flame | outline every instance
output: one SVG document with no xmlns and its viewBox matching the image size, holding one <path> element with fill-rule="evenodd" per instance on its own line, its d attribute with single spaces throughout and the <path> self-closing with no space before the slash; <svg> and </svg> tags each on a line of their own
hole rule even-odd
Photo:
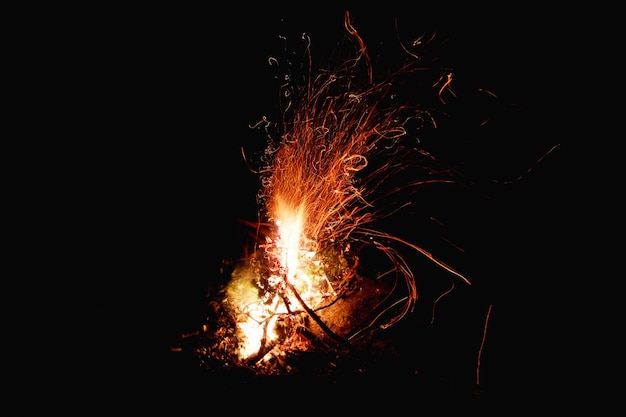
<svg viewBox="0 0 626 417">
<path fill-rule="evenodd" d="M 279 338 L 276 331 L 277 319 L 281 315 L 290 314 L 306 306 L 315 307 L 328 296 L 334 293 L 327 276 L 319 271 L 319 262 L 316 251 L 311 250 L 303 234 L 306 212 L 306 207 L 303 203 L 295 208 L 278 195 L 274 201 L 276 233 L 274 239 L 267 237 L 266 251 L 272 263 L 277 265 L 267 279 L 268 286 L 264 297 L 259 295 L 258 287 L 254 284 L 258 279 L 257 271 L 247 269 L 239 275 L 235 274 L 232 283 L 229 287 L 229 296 L 240 311 L 237 323 L 240 341 L 239 354 L 240 359 L 247 359 L 257 354 L 265 344 L 274 342 Z"/>
<path fill-rule="evenodd" d="M 292 207 L 288 204 L 284 202 L 279 195 L 277 198 L 277 216 L 276 225 L 278 228 L 278 240 L 276 243 L 276 247 L 279 252 L 278 257 L 281 265 L 286 271 L 286 280 L 293 282 L 298 271 L 301 248 L 301 242 L 305 215 L 304 211 L 306 208 L 302 203 L 297 207 Z"/>
</svg>

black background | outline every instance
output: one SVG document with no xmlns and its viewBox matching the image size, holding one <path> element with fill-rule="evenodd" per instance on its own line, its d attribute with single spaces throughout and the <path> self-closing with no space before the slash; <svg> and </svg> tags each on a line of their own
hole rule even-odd
<svg viewBox="0 0 626 417">
<path fill-rule="evenodd" d="M 196 330 L 202 324 L 207 294 L 223 260 L 239 256 L 247 234 L 238 220 L 256 220 L 257 179 L 245 166 L 239 148 L 256 146 L 265 138 L 248 127 L 276 109 L 278 85 L 267 59 L 284 51 L 280 35 L 297 43 L 302 32 L 311 36 L 313 55 L 323 61 L 344 37 L 344 8 L 241 6 L 233 3 L 222 9 L 152 6 L 140 9 L 90 11 L 68 26 L 55 55 L 72 85 L 73 130 L 82 141 L 67 147 L 79 155 L 71 172 L 70 194 L 81 196 L 74 220 L 82 225 L 76 239 L 84 276 L 78 286 L 82 293 L 73 345 L 84 378 L 106 378 L 112 385 L 105 390 L 113 398 L 132 398 L 138 389 L 146 402 L 171 400 L 203 404 L 213 407 L 232 391 L 249 395 L 260 388 L 251 382 L 211 380 L 192 361 L 169 352 L 182 334 Z M 454 70 L 458 101 L 450 107 L 451 118 L 437 133 L 444 143 L 442 154 L 476 181 L 476 194 L 467 200 L 446 200 L 438 205 L 451 228 L 448 232 L 468 249 L 460 264 L 476 285 L 460 292 L 460 301 L 444 313 L 441 331 L 422 353 L 427 375 L 407 383 L 388 375 L 377 380 L 346 383 L 310 380 L 298 381 L 298 386 L 318 386 L 320 391 L 354 384 L 366 393 L 403 392 L 395 402 L 416 396 L 475 402 L 508 398 L 522 405 L 554 397 L 554 387 L 578 380 L 563 352 L 570 347 L 571 331 L 578 322 L 567 289 L 576 285 L 571 272 L 578 266 L 571 250 L 582 225 L 572 232 L 570 219 L 581 174 L 573 160 L 572 110 L 575 87 L 563 78 L 564 69 L 577 67 L 573 30 L 552 15 L 519 6 L 448 8 L 378 6 L 352 10 L 352 20 L 371 52 L 397 51 L 397 30 L 408 35 L 437 34 L 431 55 Z M 486 343 L 481 387 L 472 385 L 477 345 L 488 305 L 494 306 Z M 559 146 L 520 181 L 508 186 L 495 186 L 488 179 L 510 179 L 524 173 L 555 145 Z M 475 92 L 482 88 L 494 92 L 499 100 L 486 102 Z M 411 346 L 421 344 L 411 338 L 411 318 L 401 328 Z M 476 125 L 484 114 L 492 120 L 484 129 Z M 181 401 L 177 396 L 183 390 L 190 394 Z M 373 66 L 387 69 L 385 60 Z"/>
</svg>

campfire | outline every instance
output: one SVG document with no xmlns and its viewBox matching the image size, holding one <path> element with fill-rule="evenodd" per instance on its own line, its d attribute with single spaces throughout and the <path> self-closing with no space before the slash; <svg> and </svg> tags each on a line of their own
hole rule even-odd
<svg viewBox="0 0 626 417">
<path fill-rule="evenodd" d="M 207 302 L 207 315 L 202 328 L 181 338 L 181 349 L 189 349 L 208 371 L 242 369 L 261 375 L 279 375 L 303 373 L 325 375 L 340 371 L 357 372 L 385 352 L 382 334 L 415 310 L 420 294 L 412 260 L 416 257 L 436 267 L 454 283 L 469 286 L 471 281 L 421 244 L 384 229 L 388 220 L 419 202 L 420 191 L 430 187 L 458 187 L 463 179 L 423 146 L 417 133 L 436 128 L 441 113 L 437 109 L 453 96 L 453 72 L 445 68 L 429 68 L 421 63 L 418 48 L 430 42 L 428 37 L 407 42 L 406 61 L 398 70 L 379 79 L 363 40 L 347 12 L 345 18 L 346 39 L 351 51 L 338 67 L 309 73 L 304 83 L 276 58 L 268 59 L 281 73 L 281 118 L 275 121 L 265 116 L 251 128 L 264 133 L 267 143 L 262 152 L 252 153 L 242 148 L 242 157 L 261 181 L 258 194 L 259 218 L 248 224 L 253 240 L 241 258 L 224 260 L 221 289 Z M 416 78 L 418 84 L 431 87 L 413 104 Z M 446 290 L 429 299 L 438 301 L 450 291 Z M 306 53 L 310 46 L 305 35 Z"/>
</svg>

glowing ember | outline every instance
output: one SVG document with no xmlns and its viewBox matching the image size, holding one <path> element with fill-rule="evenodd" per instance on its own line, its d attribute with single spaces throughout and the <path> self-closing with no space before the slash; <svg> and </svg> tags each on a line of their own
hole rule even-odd
<svg viewBox="0 0 626 417">
<path fill-rule="evenodd" d="M 304 87 L 299 88 L 286 76 L 283 122 L 274 123 L 265 119 L 253 127 L 266 129 L 270 141 L 258 167 L 261 183 L 258 201 L 261 211 L 257 229 L 258 237 L 252 256 L 233 264 L 228 282 L 217 299 L 210 302 L 213 308 L 204 335 L 206 339 L 197 352 L 209 368 L 245 367 L 264 374 L 295 372 L 297 356 L 305 353 L 322 352 L 335 362 L 339 356 L 356 357 L 375 332 L 395 324 L 414 308 L 418 295 L 414 274 L 403 255 L 404 249 L 417 253 L 468 284 L 466 278 L 419 246 L 380 230 L 377 224 L 411 202 L 402 198 L 427 185 L 457 183 L 450 169 L 438 169 L 435 159 L 407 136 L 407 126 L 418 130 L 426 126 L 435 127 L 435 119 L 429 110 L 400 102 L 402 76 L 426 69 L 415 67 L 415 55 L 409 54 L 411 62 L 383 81 L 375 82 L 365 44 L 345 13 L 346 30 L 355 46 L 355 55 L 336 70 L 321 71 L 309 77 Z M 451 91 L 452 73 L 435 74 L 433 90 L 441 102 Z M 380 257 L 375 268 L 363 261 L 370 256 Z M 411 178 L 403 183 L 396 178 Z"/>
</svg>

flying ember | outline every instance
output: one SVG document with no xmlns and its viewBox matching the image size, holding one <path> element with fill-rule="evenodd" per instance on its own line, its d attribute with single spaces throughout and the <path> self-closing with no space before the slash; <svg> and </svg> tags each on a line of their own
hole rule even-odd
<svg viewBox="0 0 626 417">
<path fill-rule="evenodd" d="M 304 372 L 313 357 L 318 365 L 311 371 L 322 375 L 344 365 L 357 367 L 369 355 L 371 343 L 380 333 L 397 323 L 414 310 L 418 299 L 418 283 L 408 254 L 413 254 L 463 285 L 472 285 L 464 275 L 416 242 L 386 230 L 385 222 L 415 203 L 419 191 L 429 187 L 449 187 L 460 183 L 457 173 L 440 163 L 421 143 L 416 133 L 437 127 L 437 108 L 453 97 L 451 69 L 423 67 L 416 47 L 428 43 L 429 39 L 411 40 L 412 50 L 405 49 L 406 61 L 396 70 L 379 80 L 364 41 L 346 12 L 345 17 L 346 41 L 352 47 L 337 67 L 307 72 L 301 77 L 287 69 L 281 76 L 281 116 L 277 122 L 265 117 L 251 128 L 264 132 L 268 140 L 262 152 L 255 154 L 242 150 L 245 161 L 261 180 L 258 194 L 259 218 L 253 225 L 254 241 L 248 256 L 224 262 L 225 284 L 210 302 L 205 327 L 195 334 L 194 353 L 208 370 L 241 368 L 267 375 Z M 312 70 L 309 38 L 304 35 L 306 68 Z M 406 99 L 416 91 L 422 94 L 419 106 Z M 269 64 L 283 70 L 280 59 L 270 58 Z M 416 85 L 428 85 L 429 90 L 415 89 Z"/>
</svg>

